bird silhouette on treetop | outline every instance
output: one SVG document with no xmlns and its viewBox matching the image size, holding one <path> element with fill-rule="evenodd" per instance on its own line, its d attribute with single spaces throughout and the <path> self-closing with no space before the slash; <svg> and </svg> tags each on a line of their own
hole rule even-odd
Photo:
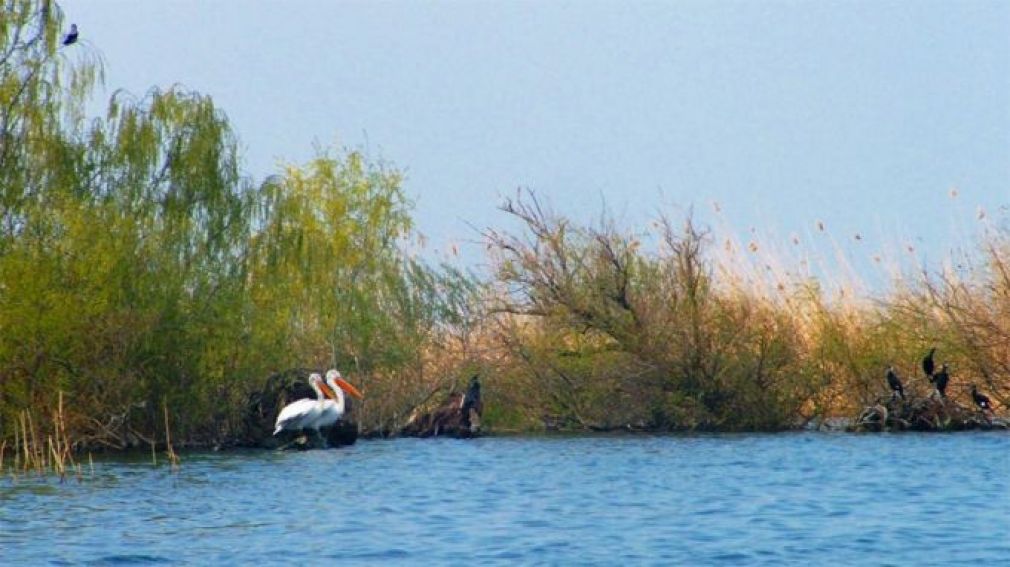
<svg viewBox="0 0 1010 567">
<path fill-rule="evenodd" d="M 77 41 L 78 37 L 78 29 L 76 24 L 72 22 L 69 33 L 67 33 L 62 42 L 62 45 L 67 46 L 73 44 Z"/>
</svg>

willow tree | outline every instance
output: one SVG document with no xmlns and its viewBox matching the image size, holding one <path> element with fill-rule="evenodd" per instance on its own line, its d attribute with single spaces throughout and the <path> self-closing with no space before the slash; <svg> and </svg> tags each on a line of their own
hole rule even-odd
<svg viewBox="0 0 1010 567">
<path fill-rule="evenodd" d="M 321 154 L 301 167 L 289 166 L 261 186 L 250 261 L 251 298 L 249 316 L 251 367 L 281 369 L 296 366 L 337 366 L 368 390 L 368 400 L 358 416 L 366 429 L 395 429 L 414 406 L 438 388 L 459 377 L 460 347 L 447 354 L 451 342 L 479 317 L 468 309 L 474 305 L 477 289 L 471 276 L 450 268 L 434 268 L 405 256 L 401 245 L 412 229 L 411 204 L 402 189 L 402 175 L 395 169 L 370 161 L 357 151 Z"/>
<path fill-rule="evenodd" d="M 271 371 L 297 366 L 333 364 L 371 378 L 382 377 L 377 392 L 400 393 L 397 380 L 425 372 L 441 338 L 459 328 L 473 288 L 470 278 L 451 270 L 437 270 L 405 258 L 398 245 L 411 229 L 410 203 L 401 189 L 401 173 L 353 152 L 333 156 L 323 153 L 303 167 L 293 167 L 257 186 L 241 175 L 236 139 L 226 118 L 209 97 L 177 88 L 153 89 L 139 98 L 120 91 L 112 96 L 102 117 L 84 120 L 85 103 L 102 76 L 100 57 L 81 44 L 61 46 L 62 14 L 51 2 L 25 0 L 3 4 L 0 32 L 0 340 L 0 438 L 11 438 L 15 415 L 20 411 L 49 412 L 61 390 L 68 396 L 72 432 L 82 440 L 119 446 L 154 440 L 163 434 L 162 406 L 171 410 L 178 438 L 193 441 L 225 441 L 241 422 L 248 396 Z"/>
<path fill-rule="evenodd" d="M 277 364 L 294 364 L 310 360 L 317 364 L 344 362 L 362 353 L 357 350 L 368 341 L 371 311 L 364 306 L 370 291 L 375 291 L 379 277 L 397 263 L 397 240 L 410 230 L 409 204 L 400 187 L 400 174 L 367 164 L 361 154 L 351 153 L 341 157 L 321 155 L 302 167 L 287 166 L 283 174 L 267 180 L 261 188 L 252 254 L 251 279 L 257 340 L 273 342 L 263 345 L 264 356 L 273 356 Z"/>
<path fill-rule="evenodd" d="M 80 131 L 83 104 L 91 88 L 100 80 L 102 72 L 99 60 L 78 54 L 76 64 L 60 47 L 61 12 L 49 3 L 25 0 L 4 2 L 0 26 L 0 279 L 0 378 L 3 384 L 0 393 L 1 426 L 12 423 L 12 409 L 26 407 L 43 394 L 48 386 L 40 383 L 40 376 L 50 371 L 52 357 L 48 342 L 65 342 L 65 337 L 54 339 L 52 328 L 63 324 L 52 312 L 73 303 L 49 292 L 57 287 L 54 276 L 59 267 L 59 258 L 52 252 L 60 231 L 59 220 L 52 214 L 76 196 L 76 179 L 82 151 L 73 134 Z"/>
<path fill-rule="evenodd" d="M 125 247 L 111 264 L 115 280 L 103 282 L 100 288 L 117 293 L 116 308 L 131 315 L 130 329 L 141 336 L 128 350 L 127 368 L 116 369 L 137 375 L 135 386 L 150 404 L 163 399 L 173 404 L 182 425 L 199 423 L 213 437 L 223 424 L 207 422 L 206 417 L 217 414 L 222 419 L 220 408 L 232 405 L 233 380 L 242 343 L 246 252 L 254 194 L 251 185 L 240 174 L 237 142 L 226 119 L 207 96 L 175 90 L 154 90 L 138 101 L 120 93 L 111 100 L 105 120 L 95 122 L 88 135 L 87 186 L 88 211 L 107 227 L 118 227 L 116 242 Z"/>
<path fill-rule="evenodd" d="M 83 107 L 92 89 L 102 78 L 103 70 L 100 60 L 90 52 L 78 50 L 71 52 L 61 47 L 62 14 L 57 6 L 35 0 L 7 0 L 3 4 L 0 20 L 0 251 L 10 246 L 13 238 L 45 228 L 31 224 L 33 212 L 45 207 L 54 190 L 73 192 L 73 169 L 81 154 L 68 136 L 68 130 L 79 130 L 83 120 Z"/>
<path fill-rule="evenodd" d="M 59 39 L 64 26 L 59 9 L 48 2 L 6 2 L 0 24 L 0 113 L 0 188 L 2 200 L 0 242 L 0 408 L 7 437 L 15 409 L 49 407 L 59 390 L 65 390 L 78 413 L 72 425 L 81 436 L 115 444 L 154 436 L 160 403 L 172 405 L 182 428 L 215 430 L 214 400 L 227 390 L 242 332 L 240 314 L 245 280 L 245 254 L 253 192 L 239 174 L 236 140 L 223 114 L 204 96 L 175 89 L 153 91 L 137 100 L 122 92 L 113 96 L 103 117 L 85 122 L 83 107 L 101 76 L 100 58 L 81 45 L 61 46 Z"/>
</svg>

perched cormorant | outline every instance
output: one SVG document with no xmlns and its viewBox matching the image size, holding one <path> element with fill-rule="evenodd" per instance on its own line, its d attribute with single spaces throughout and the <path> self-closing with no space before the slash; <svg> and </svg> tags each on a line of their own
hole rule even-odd
<svg viewBox="0 0 1010 567">
<path fill-rule="evenodd" d="M 933 375 L 930 380 L 934 385 L 941 397 L 946 397 L 945 391 L 949 381 L 949 376 L 946 364 L 942 364 L 940 370 Z"/>
<path fill-rule="evenodd" d="M 977 386 L 973 384 L 971 392 L 974 403 L 980 408 L 984 410 L 991 410 L 991 402 L 988 396 L 983 394 L 977 390 Z"/>
<path fill-rule="evenodd" d="M 461 409 L 463 424 L 467 426 L 471 426 L 470 419 L 470 409 L 474 409 L 478 414 L 482 411 L 480 385 L 477 374 L 471 378 L 469 387 L 465 394 L 461 403 Z"/>
<path fill-rule="evenodd" d="M 888 367 L 886 377 L 888 385 L 892 391 L 892 398 L 897 395 L 904 399 L 903 386 L 900 380 L 892 367 Z"/>
<path fill-rule="evenodd" d="M 69 33 L 65 35 L 61 45 L 68 46 L 76 42 L 78 38 L 78 29 L 76 24 L 71 24 Z"/>
<path fill-rule="evenodd" d="M 923 358 L 922 363 L 922 367 L 927 377 L 931 379 L 934 373 L 935 366 L 933 357 L 936 350 L 936 348 L 932 347 L 926 357 Z"/>
</svg>

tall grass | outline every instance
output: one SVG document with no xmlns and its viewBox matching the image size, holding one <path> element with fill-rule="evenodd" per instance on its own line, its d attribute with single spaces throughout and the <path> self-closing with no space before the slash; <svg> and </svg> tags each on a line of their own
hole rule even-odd
<svg viewBox="0 0 1010 567">
<path fill-rule="evenodd" d="M 868 286 L 840 246 L 827 234 L 829 263 L 811 267 L 819 252 L 787 250 L 800 242 L 795 236 L 783 245 L 761 240 L 753 233 L 742 243 L 731 228 L 716 232 L 699 227 L 689 215 L 681 225 L 662 218 L 645 231 L 620 231 L 608 220 L 596 226 L 580 226 L 544 206 L 533 193 L 519 193 L 502 207 L 526 226 L 518 235 L 489 230 L 486 235 L 496 265 L 497 304 L 490 309 L 498 317 L 500 347 L 510 353 L 506 380 L 522 381 L 537 394 L 509 399 L 551 423 L 590 428 L 635 427 L 670 429 L 781 429 L 833 416 L 850 416 L 885 392 L 884 369 L 891 364 L 898 368 L 911 392 L 925 395 L 932 387 L 919 369 L 919 360 L 933 345 L 952 370 L 951 394 L 969 404 L 964 393 L 970 383 L 979 383 L 1004 404 L 1010 387 L 1008 241 L 1000 231 L 983 232 L 982 255 L 973 269 L 931 271 L 919 265 L 917 272 L 901 265 L 879 266 L 893 277 L 890 288 Z M 647 251 L 642 241 L 660 243 Z"/>
</svg>

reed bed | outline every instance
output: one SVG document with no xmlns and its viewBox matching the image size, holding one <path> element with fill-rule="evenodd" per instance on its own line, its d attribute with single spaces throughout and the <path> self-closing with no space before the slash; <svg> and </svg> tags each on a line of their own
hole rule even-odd
<svg viewBox="0 0 1010 567">
<path fill-rule="evenodd" d="M 13 441 L 10 445 L 6 439 L 0 441 L 0 477 L 8 476 L 13 482 L 22 477 L 44 478 L 55 475 L 62 484 L 72 477 L 82 483 L 85 476 L 84 462 L 75 458 L 86 452 L 88 477 L 95 478 L 95 466 L 92 452 L 83 450 L 84 444 L 72 442 L 67 427 L 67 416 L 63 402 L 63 393 L 59 391 L 57 404 L 45 434 L 37 427 L 31 411 L 26 409 L 19 413 Z M 175 450 L 172 440 L 168 407 L 166 402 L 162 405 L 163 413 L 165 440 L 164 453 L 172 473 L 180 472 L 181 458 Z M 152 441 L 152 464 L 158 466 L 156 446 Z"/>
<path fill-rule="evenodd" d="M 978 236 L 980 254 L 962 251 L 929 269 L 909 244 L 904 258 L 871 253 L 860 261 L 820 222 L 814 223 L 821 247 L 805 248 L 796 234 L 781 243 L 724 224 L 716 231 L 699 225 L 689 216 L 680 224 L 662 218 L 644 232 L 622 230 L 606 219 L 595 225 L 580 225 L 549 209 L 533 193 L 519 193 L 502 207 L 525 227 L 514 234 L 490 230 L 485 234 L 496 270 L 497 304 L 492 309 L 504 328 L 499 345 L 509 352 L 508 379 L 526 384 L 536 394 L 510 397 L 510 404 L 531 406 L 527 414 L 544 416 L 545 422 L 583 428 L 706 429 L 787 429 L 838 417 L 856 417 L 859 410 L 887 391 L 884 369 L 895 365 L 913 394 L 925 398 L 933 387 L 919 369 L 920 358 L 933 346 L 951 369 L 951 395 L 970 405 L 966 390 L 974 383 L 987 390 L 1004 409 L 1010 392 L 1010 268 L 1010 246 L 1006 233 L 985 222 Z M 854 250 L 866 244 L 866 235 L 857 233 L 852 239 Z M 659 243 L 648 249 L 641 242 Z"/>
<path fill-rule="evenodd" d="M 14 430 L 14 441 L 9 455 L 7 440 L 0 443 L 0 477 L 8 475 L 15 481 L 20 476 L 31 476 L 44 477 L 51 474 L 59 478 L 61 484 L 72 476 L 79 482 L 83 481 L 84 475 L 82 463 L 75 459 L 75 450 L 68 433 L 66 424 L 67 418 L 63 402 L 63 391 L 57 395 L 58 405 L 53 411 L 48 430 L 44 435 L 36 425 L 31 410 L 24 410 L 19 413 Z M 92 477 L 94 473 L 93 463 L 89 452 L 88 456 Z"/>
</svg>

